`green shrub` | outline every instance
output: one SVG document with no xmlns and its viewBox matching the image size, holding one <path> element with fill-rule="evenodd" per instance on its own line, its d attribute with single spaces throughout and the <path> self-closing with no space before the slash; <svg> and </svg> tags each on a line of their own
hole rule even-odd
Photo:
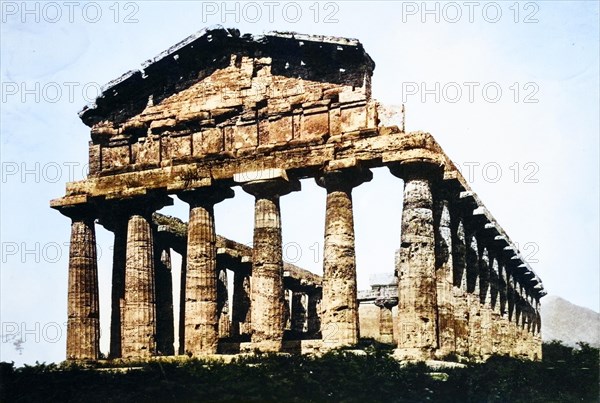
<svg viewBox="0 0 600 403">
<path fill-rule="evenodd" d="M 321 357 L 266 354 L 238 357 L 230 363 L 192 359 L 176 361 L 157 361 L 134 363 L 129 370 L 107 371 L 104 363 L 99 365 L 55 364 L 40 364 L 15 368 L 11 363 L 0 363 L 0 400 L 9 402 L 50 401 L 122 402 L 129 401 L 264 401 L 291 402 L 318 401 L 353 402 L 408 402 L 423 401 L 446 402 L 545 402 L 598 401 L 598 349 L 582 343 L 575 349 L 553 342 L 544 345 L 544 360 L 540 362 L 524 361 L 506 357 L 492 357 L 485 363 L 472 363 L 462 368 L 430 369 L 423 363 L 402 364 L 391 358 L 389 346 L 372 344 L 366 346 L 364 356 L 342 350 L 329 352 Z"/>
</svg>

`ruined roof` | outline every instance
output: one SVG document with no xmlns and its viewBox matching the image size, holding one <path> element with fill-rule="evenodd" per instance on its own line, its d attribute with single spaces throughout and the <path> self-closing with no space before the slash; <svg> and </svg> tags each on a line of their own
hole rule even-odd
<svg viewBox="0 0 600 403">
<path fill-rule="evenodd" d="M 215 26 L 198 31 L 151 59 L 144 62 L 139 70 L 131 70 L 105 85 L 94 103 L 83 108 L 79 115 L 83 122 L 90 127 L 100 121 L 108 119 L 115 111 L 142 100 L 146 100 L 156 92 L 177 92 L 197 82 L 228 63 L 232 54 L 247 55 L 254 57 L 272 57 L 273 74 L 282 75 L 294 75 L 300 78 L 318 81 L 339 82 L 342 78 L 348 81 L 348 76 L 354 73 L 358 86 L 362 85 L 363 75 L 372 73 L 375 64 L 357 39 L 301 34 L 293 32 L 270 32 L 260 36 L 248 34 L 241 35 L 238 29 Z"/>
</svg>

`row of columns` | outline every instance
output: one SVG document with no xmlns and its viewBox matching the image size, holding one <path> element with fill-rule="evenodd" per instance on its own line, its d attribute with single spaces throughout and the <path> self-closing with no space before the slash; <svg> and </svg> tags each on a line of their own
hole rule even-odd
<svg viewBox="0 0 600 403">
<path fill-rule="evenodd" d="M 471 219 L 472 212 L 460 200 L 440 188 L 442 168 L 431 161 L 416 161 L 389 166 L 391 172 L 405 181 L 398 265 L 398 356 L 420 359 L 453 353 L 477 355 L 503 351 L 504 345 L 509 346 L 510 333 L 535 347 L 537 342 L 526 334 L 539 334 L 539 303 L 485 239 Z M 152 212 L 173 201 L 165 195 L 115 203 L 112 213 L 100 212 L 102 222 L 115 233 L 111 325 L 111 355 L 115 357 L 143 357 L 157 354 L 172 354 L 172 338 L 162 335 L 171 332 L 166 322 L 157 321 L 156 303 L 173 309 L 165 291 L 156 287 L 156 278 L 163 278 L 170 269 L 170 259 L 165 250 L 155 249 L 150 219 Z M 254 348 L 264 351 L 281 351 L 285 324 L 280 197 L 300 189 L 299 180 L 289 179 L 282 171 L 263 180 L 242 181 L 242 188 L 255 197 L 252 271 L 235 275 L 232 323 L 232 334 L 250 333 Z M 369 170 L 355 167 L 326 171 L 316 182 L 327 191 L 325 223 L 322 302 L 320 330 L 325 348 L 357 344 L 359 336 L 352 189 L 373 177 Z M 190 205 L 186 252 L 182 270 L 180 326 L 180 353 L 195 355 L 216 354 L 219 335 L 218 281 L 214 205 L 234 195 L 230 188 L 216 185 L 178 193 L 178 197 Z M 61 211 L 73 219 L 69 279 L 69 358 L 95 358 L 99 357 L 98 342 L 97 272 L 93 220 L 85 208 L 66 208 Z M 520 332 L 506 323 L 519 324 L 528 331 Z"/>
<path fill-rule="evenodd" d="M 541 358 L 539 296 L 534 297 L 531 286 L 525 287 L 524 280 L 509 263 L 510 254 L 504 255 L 502 246 L 487 234 L 483 223 L 477 221 L 473 214 L 474 206 L 466 202 L 441 183 L 442 171 L 438 165 L 421 161 L 389 167 L 392 173 L 405 179 L 400 254 L 397 264 L 399 307 L 398 312 L 399 334 L 397 355 L 403 358 L 416 359 L 442 358 L 451 354 L 481 358 L 486 358 L 493 354 L 505 354 L 535 358 Z"/>
<path fill-rule="evenodd" d="M 114 232 L 114 243 L 110 357 L 144 357 L 160 354 L 173 354 L 172 307 L 169 251 L 154 244 L 151 213 L 173 202 L 167 195 L 154 195 L 146 197 L 112 202 L 110 210 L 103 206 L 97 211 L 91 211 L 91 205 L 81 208 L 63 208 L 60 212 L 72 218 L 71 250 L 69 268 L 69 316 L 67 356 L 71 359 L 95 359 L 99 357 L 99 318 L 97 271 L 94 220 L 98 215 L 101 223 Z M 280 197 L 301 188 L 298 179 L 289 180 L 283 172 L 282 176 L 242 183 L 242 188 L 255 197 L 255 218 L 251 275 L 235 275 L 232 323 L 232 333 L 242 334 L 250 329 L 252 345 L 262 351 L 281 351 L 285 326 Z M 186 252 L 182 269 L 180 328 L 180 353 L 191 355 L 216 354 L 219 335 L 218 316 L 216 241 L 213 205 L 233 196 L 231 188 L 212 186 L 179 193 L 178 197 L 190 205 Z M 369 170 L 331 171 L 316 181 L 327 190 L 327 208 L 325 234 L 321 333 L 328 337 L 324 340 L 332 347 L 355 344 L 358 340 L 358 309 L 356 297 L 356 272 L 351 189 L 372 177 Z M 314 297 L 307 308 L 317 311 Z M 307 324 L 315 334 L 316 321 Z M 156 313 L 157 304 L 164 312 Z"/>
</svg>

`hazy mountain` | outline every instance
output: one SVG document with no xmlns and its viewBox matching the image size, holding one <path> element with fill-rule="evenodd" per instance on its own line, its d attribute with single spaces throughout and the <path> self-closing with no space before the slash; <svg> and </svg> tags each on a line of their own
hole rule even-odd
<svg viewBox="0 0 600 403">
<path fill-rule="evenodd" d="M 600 314 L 590 309 L 573 304 L 570 302 L 557 296 L 549 295 L 541 299 L 542 305 L 542 335 L 543 341 L 560 340 L 566 345 L 575 346 L 577 342 L 581 341 L 586 342 L 595 347 L 600 347 Z"/>
</svg>

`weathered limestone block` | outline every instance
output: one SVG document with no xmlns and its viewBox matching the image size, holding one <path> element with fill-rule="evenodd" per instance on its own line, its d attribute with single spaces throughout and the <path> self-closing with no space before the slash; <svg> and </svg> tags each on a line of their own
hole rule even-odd
<svg viewBox="0 0 600 403">
<path fill-rule="evenodd" d="M 258 126 L 257 121 L 249 124 L 241 124 L 233 126 L 224 126 L 225 149 L 232 152 L 240 149 L 249 148 L 253 148 L 258 146 Z"/>
<path fill-rule="evenodd" d="M 300 133 L 294 135 L 295 138 L 299 138 L 308 141 L 316 139 L 320 139 L 329 134 L 329 116 L 327 107 L 318 107 L 310 110 L 305 110 L 301 118 Z"/>
<path fill-rule="evenodd" d="M 435 235 L 433 213 L 432 183 L 440 173 L 440 167 L 435 164 L 423 162 L 415 162 L 390 167 L 390 171 L 395 175 L 404 179 L 404 193 L 399 266 L 397 268 L 398 277 L 399 319 L 400 329 L 397 356 L 409 359 L 428 359 L 433 357 L 434 351 L 438 348 L 436 279 L 435 266 Z"/>
<path fill-rule="evenodd" d="M 326 172 L 323 176 L 316 180 L 319 185 L 326 188 L 327 192 L 323 263 L 323 292 L 321 325 L 323 341 L 326 348 L 333 348 L 345 345 L 354 345 L 358 342 L 359 334 L 359 325 L 356 278 L 356 268 L 354 234 L 354 225 L 351 192 L 352 188 L 372 179 L 372 172 L 358 168 L 346 169 Z"/>
<path fill-rule="evenodd" d="M 155 266 L 156 276 L 156 305 L 157 319 L 156 323 L 157 341 L 157 351 L 158 355 L 174 355 L 174 331 L 173 296 L 171 265 L 171 256 L 169 248 L 158 244 L 157 241 L 154 255 L 156 260 Z"/>
<path fill-rule="evenodd" d="M 219 127 L 215 128 L 204 128 L 201 132 L 193 133 L 192 138 L 193 157 L 197 157 L 205 155 L 210 155 L 219 153 L 224 151 L 224 140 L 223 129 Z"/>
<path fill-rule="evenodd" d="M 367 127 L 367 115 L 366 104 L 364 101 L 356 104 L 352 104 L 347 106 L 342 106 L 340 109 L 340 130 L 342 133 L 347 132 L 363 129 Z"/>
<path fill-rule="evenodd" d="M 156 310 L 155 287 L 155 270 L 153 236 L 149 216 L 133 215 L 129 218 L 127 232 L 127 244 L 125 274 L 125 295 L 122 304 L 123 314 L 121 347 L 123 358 L 149 357 L 156 354 Z"/>
<path fill-rule="evenodd" d="M 296 180 L 292 181 L 288 180 L 283 171 L 281 176 L 243 183 L 242 186 L 245 191 L 255 196 L 255 221 L 253 243 L 251 294 L 251 309 L 252 343 L 255 349 L 266 352 L 275 352 L 281 350 L 285 323 L 284 316 L 283 264 L 282 253 L 281 225 L 279 197 L 300 189 L 300 182 Z M 239 175 L 237 179 L 242 180 L 245 175 Z M 272 171 L 267 175 L 273 175 Z"/>
<path fill-rule="evenodd" d="M 176 160 L 192 156 L 192 136 L 191 135 L 180 135 L 176 136 L 172 135 L 164 136 L 160 136 L 161 146 L 160 145 L 161 152 L 161 161 Z"/>
<path fill-rule="evenodd" d="M 72 218 L 69 257 L 68 300 L 67 339 L 67 360 L 97 360 L 100 355 L 99 340 L 100 336 L 99 315 L 99 301 L 96 244 L 94 218 L 87 211 L 79 209 L 62 209 L 60 212 Z"/>
<path fill-rule="evenodd" d="M 285 143 L 293 139 L 293 135 L 292 116 L 283 116 L 270 119 L 267 121 L 263 121 L 259 123 L 259 145 L 278 144 Z"/>
<path fill-rule="evenodd" d="M 128 144 L 126 139 L 114 145 L 104 146 L 101 149 L 101 165 L 103 170 L 107 170 L 119 168 L 129 165 L 131 162 L 130 156 L 131 157 L 130 145 Z"/>
<path fill-rule="evenodd" d="M 88 155 L 89 167 L 88 172 L 89 170 L 89 175 L 94 175 L 98 173 L 102 170 L 101 151 L 101 144 L 94 144 L 90 141 Z"/>
<path fill-rule="evenodd" d="M 151 135 L 145 137 L 140 137 L 137 142 L 132 145 L 132 157 L 134 162 L 143 166 L 157 166 L 160 162 L 160 143 L 161 141 L 159 136 Z"/>
<path fill-rule="evenodd" d="M 214 205 L 228 198 L 233 197 L 233 191 L 229 188 L 212 186 L 181 192 L 177 197 L 190 204 L 190 211 L 188 229 L 187 259 L 185 279 L 185 303 L 184 307 L 185 319 L 184 339 L 185 353 L 189 355 L 216 354 L 218 342 L 218 312 L 216 244 L 216 239 L 214 219 Z"/>
</svg>

